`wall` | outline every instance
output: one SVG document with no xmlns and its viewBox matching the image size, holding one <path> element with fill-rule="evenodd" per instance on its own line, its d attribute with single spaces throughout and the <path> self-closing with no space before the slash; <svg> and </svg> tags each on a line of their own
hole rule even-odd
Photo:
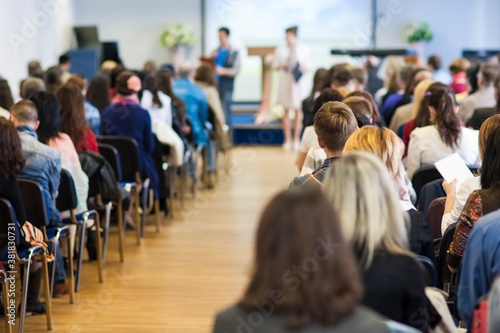
<svg viewBox="0 0 500 333">
<path fill-rule="evenodd" d="M 197 41 L 196 45 L 191 50 L 191 59 L 197 59 L 201 51 L 201 0 L 117 0 L 78 0 L 75 4 L 75 25 L 97 25 L 100 41 L 118 41 L 120 54 L 125 66 L 134 69 L 141 69 L 145 61 L 151 59 L 156 61 L 160 64 L 169 62 L 170 56 L 168 49 L 160 45 L 160 37 L 164 29 L 171 24 L 184 23 L 194 31 Z"/>
<path fill-rule="evenodd" d="M 44 68 L 57 64 L 58 56 L 63 53 L 71 46 L 72 38 L 71 32 L 73 21 L 73 0 L 53 0 L 19 1 L 0 0 L 0 75 L 8 80 L 15 99 L 19 99 L 18 90 L 20 81 L 27 76 L 27 63 L 32 60 L 39 60 Z"/>
</svg>

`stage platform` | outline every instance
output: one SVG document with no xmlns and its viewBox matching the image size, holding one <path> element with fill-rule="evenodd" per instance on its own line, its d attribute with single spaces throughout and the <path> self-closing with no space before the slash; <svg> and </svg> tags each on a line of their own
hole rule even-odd
<svg viewBox="0 0 500 333">
<path fill-rule="evenodd" d="M 284 139 L 281 124 L 279 121 L 275 121 L 256 125 L 254 123 L 254 119 L 258 112 L 260 104 L 256 103 L 244 103 L 233 105 L 232 110 L 231 119 L 233 126 L 233 145 L 282 145 Z"/>
</svg>

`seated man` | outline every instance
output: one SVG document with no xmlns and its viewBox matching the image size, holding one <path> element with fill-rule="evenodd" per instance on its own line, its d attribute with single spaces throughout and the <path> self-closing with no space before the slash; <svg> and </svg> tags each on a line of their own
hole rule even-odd
<svg viewBox="0 0 500 333">
<path fill-rule="evenodd" d="M 500 209 L 483 217 L 475 224 L 469 237 L 462 262 L 461 274 L 458 289 L 457 305 L 461 318 L 469 329 L 471 326 L 472 314 L 474 306 L 481 297 L 489 292 L 491 286 L 496 276 L 500 275 L 500 248 L 499 244 L 500 234 Z"/>
<path fill-rule="evenodd" d="M 345 97 L 350 93 L 355 90 L 356 85 L 354 76 L 350 71 L 346 70 L 340 70 L 333 74 L 331 85 L 331 89 L 335 89 L 341 93 Z"/>
<path fill-rule="evenodd" d="M 17 128 L 20 137 L 22 149 L 25 159 L 25 167 L 18 177 L 24 179 L 32 180 L 37 182 L 42 186 L 48 208 L 48 215 L 50 224 L 47 228 L 48 233 L 61 226 L 62 222 L 60 214 L 56 207 L 56 199 L 59 186 L 61 169 L 61 155 L 59 151 L 39 142 L 36 130 L 39 125 L 37 110 L 33 102 L 26 100 L 21 100 L 11 108 L 11 120 Z M 62 256 L 58 254 L 55 270 L 55 284 L 53 292 L 56 296 L 67 292 L 67 287 L 65 283 L 66 274 L 64 268 L 64 264 Z"/>
<path fill-rule="evenodd" d="M 208 169 L 209 173 L 213 173 L 215 170 L 215 152 L 213 139 L 209 139 L 208 130 L 211 126 L 208 121 L 209 113 L 208 105 L 206 96 L 201 87 L 197 86 L 194 82 L 195 71 L 189 62 L 185 62 L 180 66 L 179 73 L 179 78 L 174 82 L 173 89 L 174 94 L 186 102 L 187 106 L 187 116 L 190 120 L 196 145 L 204 147 L 208 150 Z"/>
<path fill-rule="evenodd" d="M 297 177 L 292 180 L 290 187 L 299 186 L 314 183 L 319 185 L 323 182 L 327 169 L 334 160 L 341 156 L 346 142 L 351 135 L 358 129 L 357 121 L 351 109 L 343 103 L 339 102 L 327 102 L 319 109 L 314 118 L 314 128 L 318 138 L 318 145 L 325 151 L 327 159 L 323 163 L 322 167 L 309 174 Z"/>
</svg>

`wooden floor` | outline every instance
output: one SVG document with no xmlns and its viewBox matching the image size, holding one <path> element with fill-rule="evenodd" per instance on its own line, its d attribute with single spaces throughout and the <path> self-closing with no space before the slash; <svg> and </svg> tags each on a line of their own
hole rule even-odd
<svg viewBox="0 0 500 333">
<path fill-rule="evenodd" d="M 126 242 L 125 263 L 119 264 L 116 230 L 111 229 L 104 283 L 98 283 L 96 262 L 84 263 L 80 292 L 76 294 L 75 304 L 70 305 L 67 297 L 53 300 L 53 332 L 135 332 L 167 332 L 188 333 L 211 332 L 214 316 L 218 311 L 234 302 L 240 296 L 247 281 L 252 256 L 253 236 L 260 212 L 267 201 L 278 191 L 287 187 L 289 182 L 296 174 L 294 163 L 295 153 L 285 152 L 279 148 L 247 147 L 232 149 L 233 164 L 228 175 L 220 177 L 216 189 L 211 191 L 200 191 L 196 199 L 187 201 L 186 210 L 177 212 L 174 221 L 165 219 L 160 235 L 156 233 L 152 221 L 149 221 L 141 247 L 136 245 L 133 231 L 127 231 Z M 45 316 L 26 317 L 25 332 L 46 332 Z"/>
</svg>

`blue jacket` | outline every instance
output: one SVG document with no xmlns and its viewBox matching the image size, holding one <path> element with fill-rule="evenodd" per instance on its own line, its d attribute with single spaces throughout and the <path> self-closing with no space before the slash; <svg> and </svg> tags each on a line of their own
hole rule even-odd
<svg viewBox="0 0 500 333">
<path fill-rule="evenodd" d="M 119 102 L 111 105 L 103 110 L 101 117 L 101 126 L 100 130 L 103 135 L 108 135 L 128 137 L 136 140 L 138 145 L 141 174 L 142 180 L 149 178 L 156 197 L 158 197 L 159 179 L 152 154 L 155 148 L 155 143 L 152 128 L 151 119 L 148 111 L 144 109 L 136 103 L 126 102 Z M 135 181 L 134 175 L 124 175 L 126 181 Z"/>
<path fill-rule="evenodd" d="M 43 188 L 48 209 L 50 225 L 61 225 L 61 220 L 60 214 L 56 207 L 56 199 L 60 181 L 61 165 L 61 155 L 59 151 L 38 141 L 37 132 L 28 126 L 18 126 L 17 128 L 21 141 L 22 150 L 26 161 L 25 167 L 19 176 L 19 178 L 32 180 L 38 182 Z"/>
<path fill-rule="evenodd" d="M 186 102 L 187 106 L 187 116 L 190 120 L 195 141 L 197 145 L 206 146 L 208 137 L 204 127 L 206 121 L 207 123 L 209 114 L 208 111 L 208 105 L 205 93 L 203 92 L 202 88 L 185 78 L 179 78 L 174 82 L 173 89 L 174 94 Z"/>
<path fill-rule="evenodd" d="M 470 328 L 473 309 L 477 301 L 484 295 L 488 293 L 495 278 L 500 272 L 500 209 L 479 219 L 475 224 L 469 237 L 462 262 L 461 274 L 458 289 L 458 295 L 457 304 L 460 315 L 465 324 Z"/>
</svg>

